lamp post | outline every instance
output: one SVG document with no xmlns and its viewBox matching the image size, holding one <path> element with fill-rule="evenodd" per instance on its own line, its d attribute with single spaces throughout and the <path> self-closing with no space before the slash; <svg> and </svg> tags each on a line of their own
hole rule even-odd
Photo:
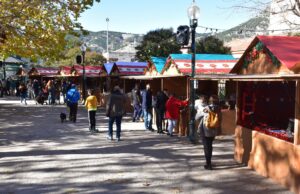
<svg viewBox="0 0 300 194">
<path fill-rule="evenodd" d="M 189 138 L 191 142 L 195 143 L 196 139 L 195 130 L 195 94 L 194 81 L 193 79 L 195 75 L 195 42 L 196 28 L 198 24 L 198 19 L 200 14 L 200 10 L 198 6 L 196 5 L 195 0 L 193 0 L 193 2 L 189 8 L 187 9 L 189 20 L 190 18 L 191 36 L 192 41 L 191 44 L 191 49 L 192 53 L 191 64 L 192 72 L 191 70 L 190 90 L 190 113 L 189 132 Z"/>
<path fill-rule="evenodd" d="M 87 48 L 85 43 L 83 43 L 80 47 L 80 49 L 82 53 L 82 61 L 83 71 L 82 76 L 83 74 L 82 83 L 82 92 L 83 102 L 85 102 L 86 96 L 86 84 L 85 69 L 85 53 Z"/>
<path fill-rule="evenodd" d="M 109 22 L 109 18 L 106 18 L 107 26 L 107 38 L 106 42 L 107 48 L 107 62 L 109 62 L 109 55 L 108 42 L 108 28 Z"/>
</svg>

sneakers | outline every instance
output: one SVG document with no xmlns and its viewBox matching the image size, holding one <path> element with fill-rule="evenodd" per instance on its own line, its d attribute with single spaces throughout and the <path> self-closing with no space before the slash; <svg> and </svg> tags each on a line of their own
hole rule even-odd
<svg viewBox="0 0 300 194">
<path fill-rule="evenodd" d="M 122 140 L 119 138 L 117 138 L 117 142 L 120 142 Z"/>
<path fill-rule="evenodd" d="M 101 132 L 97 129 L 90 129 L 91 132 L 97 133 Z"/>
<path fill-rule="evenodd" d="M 112 141 L 113 140 L 112 136 L 109 136 L 108 134 L 107 139 L 107 140 L 111 140 Z"/>
</svg>

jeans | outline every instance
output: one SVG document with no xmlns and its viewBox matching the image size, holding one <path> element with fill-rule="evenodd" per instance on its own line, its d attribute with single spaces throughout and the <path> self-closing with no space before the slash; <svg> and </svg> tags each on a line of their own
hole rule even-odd
<svg viewBox="0 0 300 194">
<path fill-rule="evenodd" d="M 152 110 L 151 108 L 149 109 L 144 109 L 143 108 L 144 118 L 145 129 L 150 130 L 152 130 Z"/>
<path fill-rule="evenodd" d="M 121 126 L 122 116 L 116 116 L 114 117 L 109 117 L 109 127 L 108 136 L 111 137 L 113 136 L 113 124 L 115 120 L 116 122 L 116 137 L 117 139 L 120 138 L 121 134 Z"/>
<path fill-rule="evenodd" d="M 133 121 L 137 120 L 141 117 L 142 109 L 140 104 L 134 104 L 134 110 L 133 117 Z"/>
<path fill-rule="evenodd" d="M 214 137 L 205 137 L 203 134 L 202 141 L 203 143 L 205 156 L 206 162 L 207 165 L 211 165 L 211 161 L 213 149 L 212 145 L 213 143 Z"/>
<path fill-rule="evenodd" d="M 25 105 L 27 105 L 26 99 L 27 97 L 26 93 L 21 93 L 20 96 L 20 100 L 22 104 L 24 99 L 24 101 Z"/>
<path fill-rule="evenodd" d="M 173 119 L 168 119 L 168 131 L 171 136 L 173 134 L 173 130 L 176 126 L 177 122 L 177 120 Z"/>
<path fill-rule="evenodd" d="M 89 125 L 89 129 L 91 130 L 95 130 L 96 128 L 96 121 L 95 117 L 96 115 L 96 111 L 94 110 L 92 111 L 88 111 Z"/>
</svg>

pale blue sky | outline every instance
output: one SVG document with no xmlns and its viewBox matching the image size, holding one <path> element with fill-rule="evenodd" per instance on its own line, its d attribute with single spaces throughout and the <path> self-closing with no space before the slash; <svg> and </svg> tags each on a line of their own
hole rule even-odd
<svg viewBox="0 0 300 194">
<path fill-rule="evenodd" d="M 106 18 L 109 18 L 109 31 L 117 31 L 131 33 L 136 33 L 145 34 L 150 31 L 156 29 L 173 27 L 174 31 L 180 25 L 189 25 L 189 20 L 187 14 L 187 10 L 193 0 L 101 0 L 101 3 L 97 3 L 90 9 L 85 12 L 79 20 L 85 29 L 92 31 L 99 31 L 107 29 L 107 25 Z M 197 25 L 212 27 L 213 28 L 228 29 L 246 21 L 249 18 L 254 16 L 244 10 L 225 9 L 237 3 L 237 0 L 196 0 L 197 5 L 200 7 L 200 17 Z M 203 32 L 205 29 L 198 27 L 196 32 Z"/>
</svg>

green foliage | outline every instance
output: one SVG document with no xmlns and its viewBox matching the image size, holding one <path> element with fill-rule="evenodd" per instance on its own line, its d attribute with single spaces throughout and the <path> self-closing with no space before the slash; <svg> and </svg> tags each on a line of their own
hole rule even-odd
<svg viewBox="0 0 300 194">
<path fill-rule="evenodd" d="M 151 56 L 162 57 L 167 57 L 172 53 L 181 53 L 180 48 L 180 46 L 176 43 L 175 36 L 172 29 L 160 29 L 152 31 L 149 32 L 144 36 L 142 41 L 140 45 L 136 47 L 137 52 L 136 54 L 136 58 L 140 61 L 149 61 Z"/>
<path fill-rule="evenodd" d="M 33 0 L 1 0 L 0 7 L 0 55 L 5 57 L 10 55 L 17 54 L 21 56 L 34 59 L 39 58 L 44 58 L 48 60 L 52 59 L 53 60 L 59 58 L 66 45 L 66 41 L 65 38 L 66 34 L 76 34 L 74 30 L 77 29 L 82 29 L 82 27 L 77 20 L 82 12 L 91 7 L 94 2 L 100 2 L 100 0 L 53 0 L 49 1 Z"/>
<path fill-rule="evenodd" d="M 231 48 L 229 47 L 224 46 L 224 42 L 213 36 L 209 36 L 204 38 L 196 42 L 196 53 L 207 54 L 231 54 Z"/>
</svg>

